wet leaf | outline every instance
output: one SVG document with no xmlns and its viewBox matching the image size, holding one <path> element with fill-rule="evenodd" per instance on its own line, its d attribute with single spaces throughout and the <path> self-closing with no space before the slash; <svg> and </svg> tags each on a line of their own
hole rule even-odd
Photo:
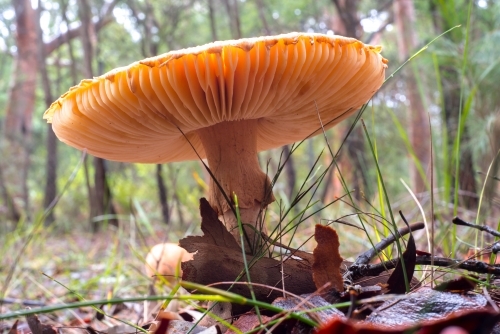
<svg viewBox="0 0 500 334">
<path fill-rule="evenodd" d="M 462 328 L 468 333 L 490 333 L 495 324 L 500 320 L 500 316 L 498 313 L 484 309 L 480 310 L 472 310 L 453 313 L 442 319 L 438 320 L 424 321 L 417 324 L 410 325 L 390 326 L 366 323 L 357 323 L 336 318 L 331 321 L 317 330 L 316 334 L 404 334 L 408 333 L 425 334 L 439 334 L 446 328 L 453 326 Z"/>
<path fill-rule="evenodd" d="M 408 294 L 404 296 L 398 296 L 385 302 L 376 309 L 366 318 L 366 322 L 375 323 L 388 326 L 394 326 L 403 325 L 408 326 L 413 325 L 419 322 L 433 320 L 441 320 L 450 314 L 458 312 L 467 311 L 486 308 L 487 303 L 486 298 L 482 295 L 473 293 L 461 294 L 456 293 L 435 291 L 427 287 L 424 287 Z"/>
</svg>

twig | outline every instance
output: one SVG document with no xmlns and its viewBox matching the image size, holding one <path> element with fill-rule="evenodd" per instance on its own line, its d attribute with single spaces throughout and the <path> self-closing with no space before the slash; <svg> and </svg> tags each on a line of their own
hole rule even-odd
<svg viewBox="0 0 500 334">
<path fill-rule="evenodd" d="M 491 234 L 492 235 L 496 237 L 500 237 L 500 232 L 497 231 L 487 226 L 474 224 L 472 223 L 467 222 L 458 217 L 456 217 L 452 219 L 452 221 L 455 225 L 471 227 Z"/>
<path fill-rule="evenodd" d="M 438 257 L 433 258 L 428 255 L 423 256 L 417 256 L 416 260 L 416 264 L 421 265 L 430 265 L 433 260 L 434 266 L 456 268 L 462 269 L 478 273 L 500 275 L 500 266 L 492 265 L 480 261 L 470 260 L 462 261 L 453 259 Z M 396 258 L 396 259 L 372 265 L 364 264 L 354 264 L 348 269 L 350 272 L 354 280 L 367 276 L 376 276 L 388 269 L 394 269 L 400 258 Z"/>
<path fill-rule="evenodd" d="M 418 222 L 409 225 L 411 226 L 406 226 L 398 229 L 398 236 L 391 235 L 383 239 L 372 248 L 361 254 L 357 258 L 355 262 L 356 265 L 365 265 L 373 258 L 379 253 L 390 245 L 398 238 L 407 234 L 411 231 L 419 230 L 424 228 L 424 222 Z"/>
<path fill-rule="evenodd" d="M 47 305 L 45 303 L 45 302 L 34 300 L 26 300 L 11 298 L 3 298 L 1 299 L 0 300 L 0 304 L 20 304 L 26 306 L 37 306 L 39 307 Z"/>
</svg>

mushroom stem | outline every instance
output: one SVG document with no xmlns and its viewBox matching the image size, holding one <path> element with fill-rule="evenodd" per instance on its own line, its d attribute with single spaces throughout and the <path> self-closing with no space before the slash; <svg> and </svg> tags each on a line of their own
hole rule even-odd
<svg viewBox="0 0 500 334">
<path fill-rule="evenodd" d="M 238 236 L 237 221 L 231 209 L 234 200 L 233 194 L 237 195 L 242 223 L 252 225 L 245 229 L 249 237 L 253 236 L 254 228 L 261 230 L 258 225 L 259 211 L 275 200 L 270 188 L 270 178 L 261 170 L 257 157 L 257 131 L 258 120 L 228 121 L 197 130 L 199 136 L 205 150 L 210 170 L 226 195 L 230 198 L 231 206 L 227 201 L 213 179 L 210 180 L 208 201 L 217 213 L 223 218 L 227 228 L 231 231 L 234 236 Z"/>
</svg>

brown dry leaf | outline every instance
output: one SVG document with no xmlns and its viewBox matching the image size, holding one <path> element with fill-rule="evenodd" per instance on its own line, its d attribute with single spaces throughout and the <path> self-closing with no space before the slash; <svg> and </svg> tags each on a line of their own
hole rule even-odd
<svg viewBox="0 0 500 334">
<path fill-rule="evenodd" d="M 167 330 L 171 321 L 170 319 L 161 319 L 154 332 L 154 334 L 167 334 Z"/>
<path fill-rule="evenodd" d="M 414 239 L 412 234 L 410 231 L 406 249 L 402 255 L 402 259 L 397 263 L 396 267 L 387 281 L 389 292 L 395 294 L 403 294 L 406 292 L 406 288 L 405 277 L 409 280 L 411 280 L 413 276 L 415 268 L 416 262 L 416 247 Z M 402 265 L 404 260 L 404 266 Z"/>
<path fill-rule="evenodd" d="M 27 323 L 33 334 L 57 334 L 57 331 L 53 326 L 45 324 L 42 324 L 37 315 L 33 314 L 34 315 L 30 315 L 26 316 Z"/>
<path fill-rule="evenodd" d="M 317 224 L 315 228 L 315 240 L 317 241 L 317 245 L 313 252 L 314 258 L 314 262 L 312 267 L 313 271 L 313 279 L 317 289 L 322 288 L 325 284 L 330 283 L 332 288 L 338 291 L 343 291 L 343 280 L 341 272 L 342 262 L 343 260 L 339 253 L 339 239 L 335 230 L 330 227 Z"/>
<path fill-rule="evenodd" d="M 378 324 L 358 323 L 335 318 L 317 330 L 316 334 L 403 334 L 407 333 L 426 334 L 439 334 L 445 329 L 449 327 L 459 327 L 463 329 L 468 333 L 490 333 L 492 329 L 500 319 L 500 314 L 486 309 L 472 310 L 452 313 L 443 319 L 430 321 L 424 321 L 414 325 L 387 326 Z"/>
<path fill-rule="evenodd" d="M 243 314 L 243 315 L 239 317 L 237 321 L 232 325 L 237 328 L 242 332 L 245 333 L 251 331 L 260 326 L 261 322 L 263 323 L 261 324 L 265 324 L 273 318 L 267 316 L 261 315 L 259 321 L 259 317 L 255 314 Z M 224 334 L 235 334 L 237 333 L 231 330 L 229 330 Z"/>
<path fill-rule="evenodd" d="M 478 277 L 472 276 L 471 278 L 464 276 L 459 277 L 448 281 L 443 282 L 440 284 L 434 287 L 434 290 L 439 291 L 447 291 L 463 293 L 474 290 L 477 284 Z"/>
<path fill-rule="evenodd" d="M 205 198 L 200 198 L 200 212 L 202 219 L 201 228 L 204 235 L 202 236 L 190 236 L 180 240 L 179 245 L 185 249 L 190 253 L 194 253 L 198 250 L 196 244 L 202 243 L 205 244 L 209 244 L 240 251 L 241 249 L 237 242 L 231 234 L 220 221 L 216 213 Z"/>
<path fill-rule="evenodd" d="M 206 200 L 200 199 L 200 212 L 202 216 L 202 229 L 205 235 L 201 236 L 190 236 L 180 240 L 179 245 L 191 253 L 195 253 L 193 260 L 182 262 L 183 280 L 200 284 L 208 285 L 220 282 L 229 282 L 236 281 L 245 267 L 245 262 L 240 248 L 233 237 L 226 229 Z M 287 291 L 296 294 L 313 293 L 316 289 L 312 277 L 311 265 L 308 261 L 300 258 L 288 258 L 282 263 L 276 259 L 264 257 L 256 260 L 250 255 L 246 255 L 247 264 L 253 262 L 250 268 L 250 275 L 252 282 L 260 284 L 253 287 L 256 300 L 270 302 L 284 294 L 278 289 L 284 285 Z M 247 285 L 240 284 L 234 285 L 226 284 L 217 284 L 217 288 L 224 289 L 231 287 L 230 291 L 249 298 L 253 298 Z M 249 305 L 244 305 L 233 311 L 235 313 L 245 312 L 249 309 Z M 248 281 L 245 275 L 238 280 L 242 282 Z"/>
<path fill-rule="evenodd" d="M 17 328 L 19 321 L 20 320 L 16 320 L 14 324 L 12 326 L 8 332 L 8 334 L 17 334 L 18 332 Z"/>
</svg>

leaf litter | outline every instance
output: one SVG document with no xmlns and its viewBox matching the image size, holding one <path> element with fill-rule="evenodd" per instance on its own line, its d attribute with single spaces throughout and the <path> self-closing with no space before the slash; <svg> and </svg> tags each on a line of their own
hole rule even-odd
<svg viewBox="0 0 500 334">
<path fill-rule="evenodd" d="M 233 304 L 228 313 L 220 314 L 214 319 L 203 314 L 203 304 L 199 304 L 198 311 L 189 306 L 185 311 L 175 309 L 171 312 L 157 311 L 156 320 L 152 321 L 152 313 L 137 318 L 138 311 L 127 303 L 107 310 L 107 314 L 130 321 L 134 318 L 144 331 L 157 334 L 184 333 L 224 333 L 257 332 L 265 329 L 274 333 L 317 333 L 321 334 L 338 333 L 439 333 L 449 326 L 457 326 L 470 333 L 489 333 L 500 319 L 499 314 L 487 304 L 498 295 L 493 289 L 491 300 L 474 291 L 478 281 L 485 280 L 479 275 L 471 279 L 469 275 L 444 283 L 433 289 L 426 286 L 418 287 L 413 276 L 416 264 L 417 252 L 413 236 L 410 231 L 403 256 L 404 266 L 399 258 L 393 260 L 396 269 L 369 277 L 358 273 L 355 280 L 344 279 L 351 273 L 349 266 L 353 264 L 343 260 L 339 252 L 339 237 L 333 228 L 316 225 L 315 238 L 318 244 L 312 255 L 302 251 L 286 248 L 293 256 L 285 256 L 282 262 L 272 258 L 247 255 L 252 282 L 247 282 L 244 273 L 240 247 L 218 218 L 206 200 L 202 199 L 200 205 L 203 235 L 186 237 L 179 244 L 190 253 L 195 253 L 193 260 L 182 263 L 183 279 L 208 286 L 214 285 L 249 298 L 248 284 L 254 284 L 257 300 L 266 303 L 281 311 L 266 311 L 266 304 L 261 307 L 258 315 L 251 307 Z M 98 318 L 95 312 L 93 318 L 75 323 L 76 327 L 71 328 L 62 326 L 48 317 L 39 318 L 34 314 L 28 316 L 26 323 L 33 334 L 72 333 L 97 333 L 120 334 L 137 333 L 137 329 L 120 323 L 110 317 Z M 10 334 L 24 333 L 29 329 L 21 323 L 16 323 L 2 329 Z M 318 328 L 289 317 L 293 313 L 306 317 L 317 324 Z M 406 293 L 405 276 L 411 281 L 412 292 Z M 224 319 L 229 328 L 216 319 Z M 241 283 L 232 285 L 232 281 Z M 402 238 L 402 233 L 395 238 Z"/>
</svg>

